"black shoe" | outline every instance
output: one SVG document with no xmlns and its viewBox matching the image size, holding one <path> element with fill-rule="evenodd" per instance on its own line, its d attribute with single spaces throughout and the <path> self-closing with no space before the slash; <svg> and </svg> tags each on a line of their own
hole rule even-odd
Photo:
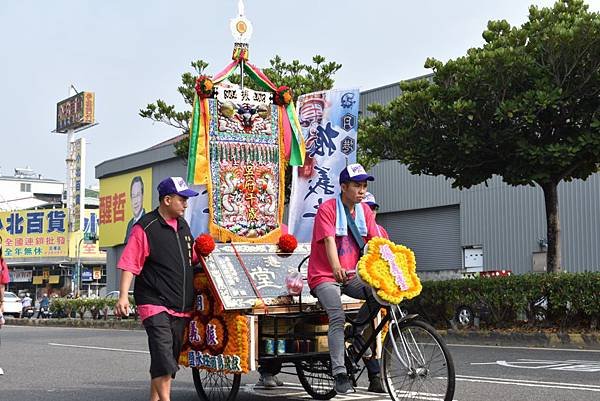
<svg viewBox="0 0 600 401">
<path fill-rule="evenodd" d="M 337 394 L 344 394 L 350 392 L 353 388 L 351 384 L 347 374 L 345 373 L 340 373 L 334 376 L 335 382 L 334 388 Z"/>
<path fill-rule="evenodd" d="M 367 391 L 369 392 L 378 393 L 384 393 L 386 392 L 383 386 L 383 384 L 380 376 L 378 375 L 371 377 L 370 379 L 370 383 Z"/>
</svg>

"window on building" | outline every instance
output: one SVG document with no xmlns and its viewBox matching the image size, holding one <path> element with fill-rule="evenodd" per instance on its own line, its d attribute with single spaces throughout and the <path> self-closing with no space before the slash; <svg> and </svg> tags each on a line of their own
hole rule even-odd
<svg viewBox="0 0 600 401">
<path fill-rule="evenodd" d="M 21 192 L 31 192 L 31 183 L 20 183 L 20 188 Z"/>
</svg>

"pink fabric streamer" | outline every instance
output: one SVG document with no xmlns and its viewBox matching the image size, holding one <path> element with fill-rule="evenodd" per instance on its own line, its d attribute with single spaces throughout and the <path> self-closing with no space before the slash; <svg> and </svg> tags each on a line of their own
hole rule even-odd
<svg viewBox="0 0 600 401">
<path fill-rule="evenodd" d="M 284 145 L 285 159 L 288 160 L 290 159 L 291 151 L 292 131 L 288 115 L 285 109 L 280 105 L 280 109 L 283 119 L 283 133 Z"/>
<path fill-rule="evenodd" d="M 233 68 L 239 64 L 239 60 L 235 60 L 228 65 L 220 72 L 215 75 L 212 82 L 217 83 L 221 81 Z"/>
</svg>

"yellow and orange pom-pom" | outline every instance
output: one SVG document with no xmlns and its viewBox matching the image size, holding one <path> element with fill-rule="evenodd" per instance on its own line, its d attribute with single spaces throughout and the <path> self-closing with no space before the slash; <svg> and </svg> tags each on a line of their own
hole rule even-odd
<svg viewBox="0 0 600 401">
<path fill-rule="evenodd" d="M 211 96 L 214 85 L 213 81 L 209 77 L 205 75 L 200 75 L 202 76 L 197 77 L 195 84 L 195 88 L 197 95 L 201 98 L 205 98 Z"/>
<path fill-rule="evenodd" d="M 292 93 L 290 88 L 286 86 L 281 86 L 277 88 L 275 95 L 275 103 L 279 105 L 286 106 L 292 102 L 293 98 Z"/>
</svg>

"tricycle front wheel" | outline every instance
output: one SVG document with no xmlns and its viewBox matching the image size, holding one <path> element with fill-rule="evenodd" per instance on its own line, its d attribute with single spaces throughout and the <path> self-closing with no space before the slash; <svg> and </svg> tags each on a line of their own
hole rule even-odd
<svg viewBox="0 0 600 401">
<path fill-rule="evenodd" d="M 193 380 L 198 397 L 203 401 L 233 401 L 236 399 L 239 389 L 241 381 L 241 374 L 234 374 L 217 371 L 210 371 L 203 369 L 192 368 Z"/>
</svg>

